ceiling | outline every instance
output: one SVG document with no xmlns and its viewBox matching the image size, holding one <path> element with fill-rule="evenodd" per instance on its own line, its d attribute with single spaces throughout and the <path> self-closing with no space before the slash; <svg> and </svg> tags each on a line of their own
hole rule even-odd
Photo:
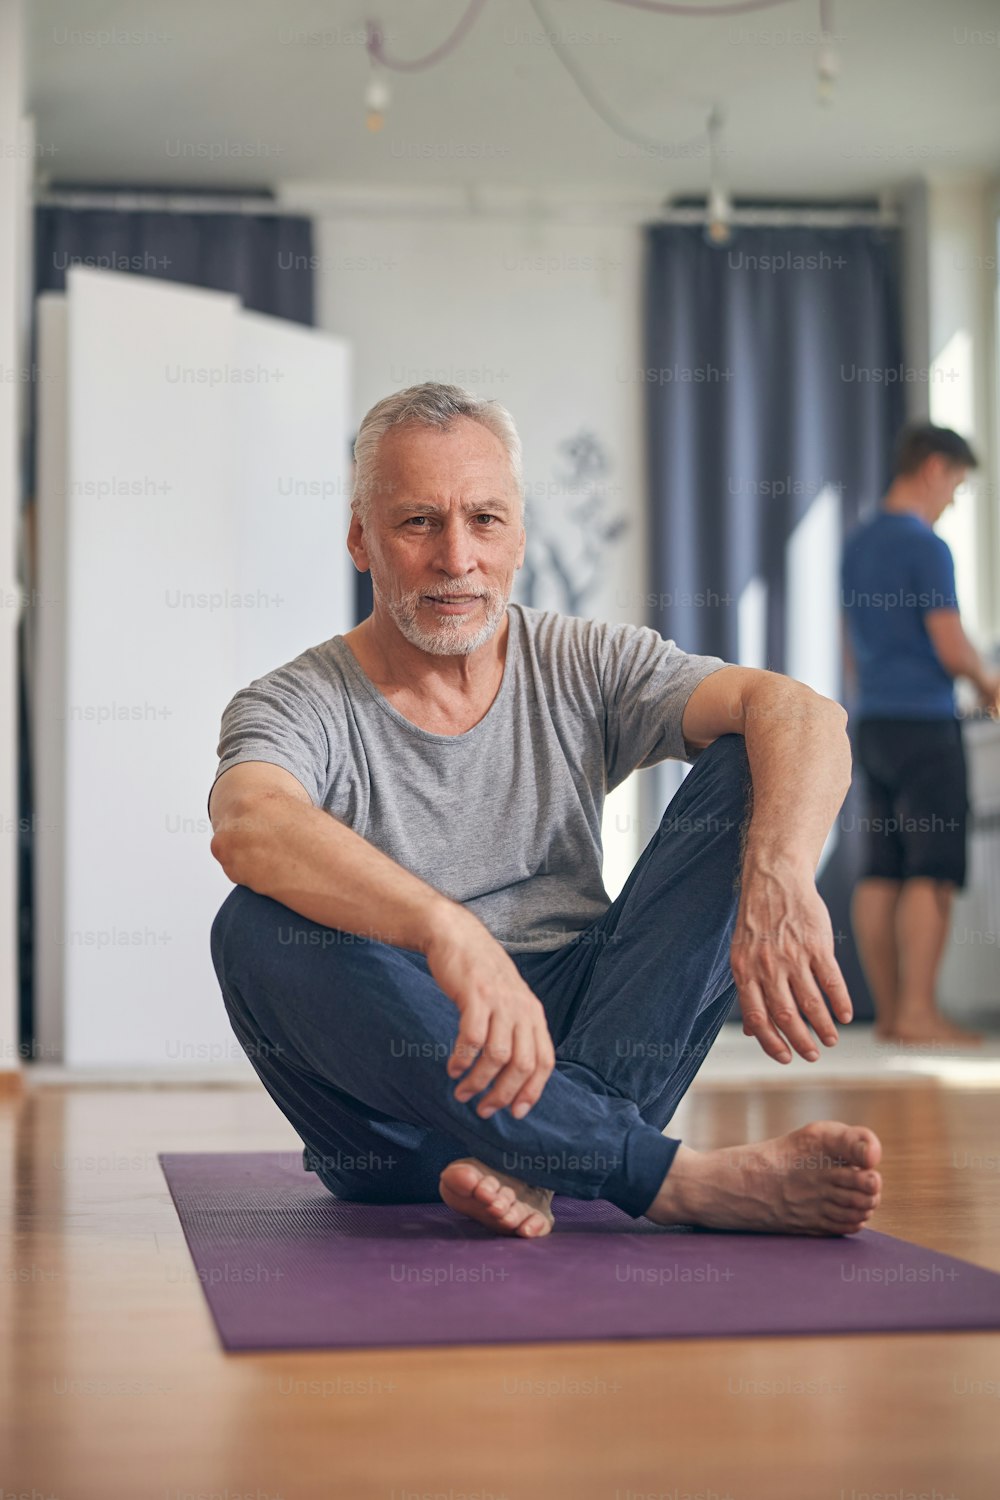
<svg viewBox="0 0 1000 1500">
<path fill-rule="evenodd" d="M 703 143 L 676 148 L 700 135 L 713 103 L 725 114 L 723 173 L 734 193 L 765 197 L 842 199 L 890 188 L 916 176 L 1000 171 L 1000 2 L 994 0 L 830 0 L 839 75 L 832 106 L 817 99 L 818 0 L 789 0 L 761 12 L 681 19 L 604 0 L 544 0 L 545 23 L 528 0 L 491 0 L 452 55 L 427 71 L 388 74 L 393 100 L 381 133 L 365 129 L 363 97 L 370 71 L 363 40 L 366 15 L 381 22 L 388 54 L 407 59 L 422 55 L 448 37 L 467 7 L 464 0 L 199 0 L 35 0 L 27 5 L 29 105 L 36 119 L 38 169 L 44 181 L 234 188 L 323 184 L 332 189 L 423 192 L 453 187 L 661 198 L 704 191 L 708 166 Z M 608 108 L 655 144 L 647 150 L 620 139 L 588 104 L 552 48 L 550 29 Z"/>
</svg>

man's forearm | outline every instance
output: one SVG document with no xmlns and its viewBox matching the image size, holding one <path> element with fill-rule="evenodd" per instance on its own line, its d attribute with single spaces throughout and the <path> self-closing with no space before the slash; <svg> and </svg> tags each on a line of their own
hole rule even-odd
<svg viewBox="0 0 1000 1500">
<path fill-rule="evenodd" d="M 944 666 L 952 677 L 964 677 L 970 680 L 979 691 L 985 691 L 990 677 L 990 671 L 983 659 L 963 629 L 961 629 L 959 647 L 955 658 Z"/>
<path fill-rule="evenodd" d="M 326 812 L 289 795 L 273 794 L 255 798 L 251 805 L 237 808 L 212 841 L 212 851 L 231 880 L 277 901 L 318 924 L 423 953 L 432 934 L 453 918 L 461 918 L 465 908 L 431 887 Z"/>
<path fill-rule="evenodd" d="M 815 872 L 828 832 L 846 796 L 851 780 L 851 752 L 846 730 L 847 714 L 841 706 L 802 684 L 775 674 L 748 691 L 744 700 L 744 733 L 753 786 L 753 812 L 746 839 L 744 871 L 792 866 Z"/>
</svg>

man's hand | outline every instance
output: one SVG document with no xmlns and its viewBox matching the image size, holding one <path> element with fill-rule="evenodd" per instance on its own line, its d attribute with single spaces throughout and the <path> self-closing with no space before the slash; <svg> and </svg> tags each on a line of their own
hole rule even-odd
<svg viewBox="0 0 1000 1500">
<path fill-rule="evenodd" d="M 521 1119 L 538 1100 L 554 1066 L 555 1055 L 542 1005 L 521 977 L 513 960 L 473 914 L 454 907 L 423 949 L 432 975 L 456 1006 L 461 1016 L 458 1037 L 446 1067 L 450 1077 L 458 1078 L 474 1064 L 455 1090 L 455 1097 L 463 1103 L 493 1084 L 475 1108 L 482 1119 L 509 1105 L 514 1116 Z"/>
<path fill-rule="evenodd" d="M 854 1015 L 848 990 L 835 956 L 831 917 L 815 886 L 813 873 L 805 864 L 770 862 L 767 867 L 744 866 L 742 892 L 730 955 L 732 971 L 737 985 L 745 1035 L 755 1036 L 766 1053 L 780 1062 L 792 1061 L 786 1042 L 810 1062 L 820 1055 L 803 1016 L 826 1045 L 835 1045 L 839 1035 L 820 992 L 827 994 L 837 1019 L 846 1024 Z"/>
<path fill-rule="evenodd" d="M 987 712 L 989 716 L 995 718 L 1000 717 L 1000 673 L 992 672 L 987 672 L 977 682 L 979 706 Z"/>
</svg>

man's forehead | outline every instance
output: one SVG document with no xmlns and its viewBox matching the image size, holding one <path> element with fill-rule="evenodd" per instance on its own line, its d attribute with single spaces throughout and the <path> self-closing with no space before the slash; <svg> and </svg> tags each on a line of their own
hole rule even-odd
<svg viewBox="0 0 1000 1500">
<path fill-rule="evenodd" d="M 487 509 L 498 512 L 511 512 L 515 507 L 509 496 L 493 493 L 471 495 L 445 495 L 419 490 L 410 491 L 405 485 L 400 485 L 387 498 L 386 502 L 392 512 L 404 510 L 409 513 L 444 514 L 452 510 L 462 513 L 476 513 Z"/>
</svg>

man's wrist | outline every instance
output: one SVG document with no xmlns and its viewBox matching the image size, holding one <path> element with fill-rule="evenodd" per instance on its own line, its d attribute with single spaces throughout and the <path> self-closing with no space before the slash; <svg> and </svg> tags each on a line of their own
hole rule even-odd
<svg viewBox="0 0 1000 1500">
<path fill-rule="evenodd" d="M 462 904 L 435 891 L 428 900 L 421 924 L 423 939 L 420 950 L 425 954 L 432 943 L 455 935 L 471 921 L 478 920 Z"/>
<path fill-rule="evenodd" d="M 747 841 L 742 868 L 743 878 L 763 875 L 813 879 L 818 865 L 818 858 L 814 858 L 811 850 L 791 844 L 786 840 L 780 843 L 755 841 L 751 838 Z"/>
</svg>

